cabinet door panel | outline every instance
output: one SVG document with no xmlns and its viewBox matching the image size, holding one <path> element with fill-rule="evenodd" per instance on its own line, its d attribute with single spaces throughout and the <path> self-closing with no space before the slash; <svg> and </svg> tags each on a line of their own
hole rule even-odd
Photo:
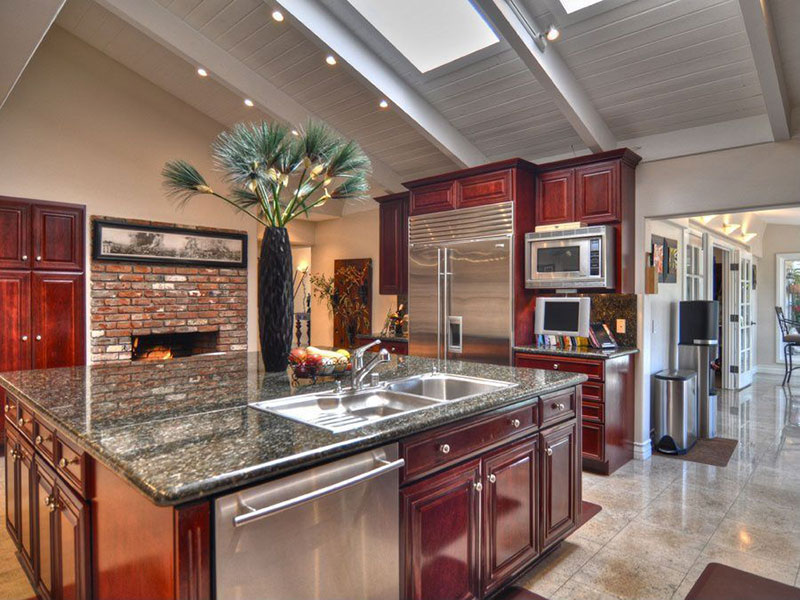
<svg viewBox="0 0 800 600">
<path fill-rule="evenodd" d="M 465 208 L 512 200 L 512 180 L 511 169 L 503 171 L 477 175 L 459 180 L 457 183 L 459 191 L 459 208 Z"/>
<path fill-rule="evenodd" d="M 534 437 L 494 452 L 484 459 L 485 492 L 484 497 L 484 546 L 483 550 L 484 596 L 504 583 L 504 579 L 538 554 L 538 479 L 539 475 L 538 440 Z"/>
<path fill-rule="evenodd" d="M 618 162 L 612 161 L 577 168 L 575 171 L 576 175 L 576 219 L 588 224 L 595 223 L 605 223 L 620 220 L 620 186 L 619 182 L 620 166 Z"/>
<path fill-rule="evenodd" d="M 47 599 L 54 597 L 55 565 L 54 551 L 55 547 L 54 512 L 51 508 L 55 499 L 55 474 L 44 462 L 41 458 L 37 457 L 35 463 L 34 501 L 35 513 L 35 538 L 36 558 L 34 571 L 38 589 L 41 596 Z"/>
<path fill-rule="evenodd" d="M 34 273 L 32 283 L 32 304 L 33 368 L 37 369 L 81 365 L 84 361 L 84 278 L 82 274 L 57 273 Z"/>
<path fill-rule="evenodd" d="M 577 518 L 577 501 L 580 472 L 578 465 L 577 425 L 573 422 L 562 426 L 555 427 L 541 435 L 540 441 L 543 453 L 542 468 L 542 550 L 556 541 L 568 531 L 576 526 Z"/>
<path fill-rule="evenodd" d="M 13 268 L 19 269 L 24 268 L 29 268 L 31 263 L 30 236 L 30 206 L 26 203 L 10 200 L 0 199 L 0 269 Z"/>
<path fill-rule="evenodd" d="M 537 179 L 537 191 L 535 201 L 535 213 L 536 225 L 556 224 L 575 221 L 575 202 L 574 173 L 573 169 L 541 173 Z"/>
<path fill-rule="evenodd" d="M 410 199 L 410 215 L 418 215 L 442 211 L 456 208 L 456 193 L 454 180 L 419 188 L 411 192 Z"/>
<path fill-rule="evenodd" d="M 56 479 L 58 504 L 56 514 L 56 569 L 59 595 L 59 600 L 82 600 L 88 597 L 87 535 L 88 531 L 87 505 L 73 493 L 62 480 Z"/>
<path fill-rule="evenodd" d="M 17 435 L 12 426 L 7 426 L 5 442 L 5 458 L 4 462 L 5 470 L 5 513 L 6 527 L 11 537 L 15 541 L 19 541 L 18 501 L 18 466 L 19 458 L 18 454 L 19 442 Z"/>
<path fill-rule="evenodd" d="M 582 456 L 591 459 L 601 461 L 605 460 L 605 428 L 603 424 L 584 420 L 582 424 Z"/>
<path fill-rule="evenodd" d="M 413 600 L 468 600 L 480 597 L 478 550 L 479 546 L 480 494 L 475 488 L 480 479 L 480 461 L 473 460 L 416 483 L 402 490 L 405 563 L 404 597 Z"/>
<path fill-rule="evenodd" d="M 26 441 L 20 440 L 19 449 L 20 457 L 18 463 L 19 472 L 18 477 L 18 494 L 19 542 L 22 558 L 27 567 L 32 570 L 33 564 L 33 518 L 32 495 L 32 481 L 33 449 Z"/>
<path fill-rule="evenodd" d="M 380 238 L 379 293 L 389 295 L 406 293 L 407 287 L 407 218 L 407 200 L 404 198 L 395 200 L 380 203 Z"/>
<path fill-rule="evenodd" d="M 84 255 L 83 231 L 84 227 L 84 209 L 77 207 L 52 207 L 45 205 L 33 205 L 33 242 L 34 258 L 33 265 L 35 269 L 50 270 L 66 270 L 75 271 L 83 269 Z"/>
<path fill-rule="evenodd" d="M 30 369 L 31 365 L 30 306 L 30 294 L 31 278 L 30 273 L 17 271 L 0 271 L 0 315 L 3 315 L 3 324 L 0 328 L 0 371 L 9 371 Z"/>
</svg>

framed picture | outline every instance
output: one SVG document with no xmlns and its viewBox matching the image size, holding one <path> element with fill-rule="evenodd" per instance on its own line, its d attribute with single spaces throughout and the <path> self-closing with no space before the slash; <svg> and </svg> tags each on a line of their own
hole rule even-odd
<svg viewBox="0 0 800 600">
<path fill-rule="evenodd" d="M 677 283 L 678 261 L 678 244 L 677 240 L 665 238 L 664 241 L 664 259 L 666 266 L 663 281 L 665 283 Z"/>
<path fill-rule="evenodd" d="M 652 259 L 652 265 L 659 277 L 659 281 L 663 281 L 663 276 L 665 267 L 664 260 L 665 262 L 664 251 L 664 238 L 657 235 L 651 235 Z"/>
<path fill-rule="evenodd" d="M 247 234 L 197 230 L 189 228 L 141 225 L 107 220 L 94 220 L 93 225 L 92 255 L 94 260 L 155 263 L 244 268 L 247 264 Z"/>
</svg>

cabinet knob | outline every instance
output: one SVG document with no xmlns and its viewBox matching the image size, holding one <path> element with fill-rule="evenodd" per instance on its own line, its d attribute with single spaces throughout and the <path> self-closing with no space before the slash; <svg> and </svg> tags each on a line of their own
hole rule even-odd
<svg viewBox="0 0 800 600">
<path fill-rule="evenodd" d="M 42 259 L 42 257 L 40 256 L 36 256 L 36 260 L 35 258 L 36 261 L 41 261 Z"/>
<path fill-rule="evenodd" d="M 36 335 L 35 337 L 36 341 L 41 341 L 42 337 L 41 335 Z"/>
<path fill-rule="evenodd" d="M 7 403 L 4 407 L 4 412 L 9 413 L 11 409 L 11 405 Z"/>
<path fill-rule="evenodd" d="M 548 456 L 552 456 L 553 452 L 552 448 L 548 447 L 547 447 L 545 451 L 547 455 Z"/>
<path fill-rule="evenodd" d="M 515 428 L 519 428 L 521 424 L 520 420 L 515 418 L 511 420 L 511 425 Z"/>
<path fill-rule="evenodd" d="M 496 482 L 496 478 L 495 474 L 490 474 L 488 478 L 488 479 L 490 483 L 494 483 Z"/>
<path fill-rule="evenodd" d="M 476 482 L 474 485 L 474 489 L 478 492 L 480 492 L 483 490 L 483 486 L 481 482 Z"/>
<path fill-rule="evenodd" d="M 14 449 L 12 449 L 10 453 L 11 455 L 15 460 L 20 458 L 22 456 L 21 455 L 18 450 Z"/>
<path fill-rule="evenodd" d="M 553 410 L 563 411 L 565 408 L 565 404 L 561 403 L 553 403 L 552 406 Z"/>
<path fill-rule="evenodd" d="M 49 495 L 45 500 L 45 504 L 48 508 L 50 512 L 53 512 L 59 508 L 59 506 L 53 495 Z"/>
<path fill-rule="evenodd" d="M 21 259 L 24 261 L 28 259 L 28 256 L 26 255 L 22 255 Z"/>
<path fill-rule="evenodd" d="M 42 444 L 43 440 L 42 436 L 41 435 L 37 435 L 34 440 L 35 444 L 40 445 Z"/>
<path fill-rule="evenodd" d="M 554 370 L 558 370 L 559 368 L 559 364 L 557 363 L 553 363 L 553 368 Z"/>
<path fill-rule="evenodd" d="M 27 421 L 24 418 L 20 417 L 17 422 L 19 427 L 24 427 Z"/>
<path fill-rule="evenodd" d="M 451 449 L 450 445 L 445 443 L 445 444 L 440 445 L 439 450 L 440 448 L 440 452 L 444 454 L 448 454 L 449 453 Z"/>
<path fill-rule="evenodd" d="M 27 335 L 23 335 L 21 338 L 23 342 L 24 342 L 28 341 L 28 337 Z"/>
</svg>

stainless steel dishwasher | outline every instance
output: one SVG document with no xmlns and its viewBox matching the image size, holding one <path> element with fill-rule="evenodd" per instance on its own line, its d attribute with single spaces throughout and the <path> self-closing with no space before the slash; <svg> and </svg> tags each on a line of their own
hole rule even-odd
<svg viewBox="0 0 800 600">
<path fill-rule="evenodd" d="M 216 594 L 217 600 L 390 600 L 399 598 L 399 488 L 398 471 L 405 461 L 398 459 L 397 445 L 393 444 L 311 469 L 219 498 L 215 503 Z"/>
</svg>

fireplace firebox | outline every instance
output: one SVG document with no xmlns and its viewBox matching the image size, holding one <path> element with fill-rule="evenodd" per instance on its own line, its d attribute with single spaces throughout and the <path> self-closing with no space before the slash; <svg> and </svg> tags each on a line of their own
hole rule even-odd
<svg viewBox="0 0 800 600">
<path fill-rule="evenodd" d="M 132 336 L 132 351 L 131 360 L 162 360 L 211 353 L 218 351 L 218 331 L 210 332 L 188 332 Z"/>
</svg>

